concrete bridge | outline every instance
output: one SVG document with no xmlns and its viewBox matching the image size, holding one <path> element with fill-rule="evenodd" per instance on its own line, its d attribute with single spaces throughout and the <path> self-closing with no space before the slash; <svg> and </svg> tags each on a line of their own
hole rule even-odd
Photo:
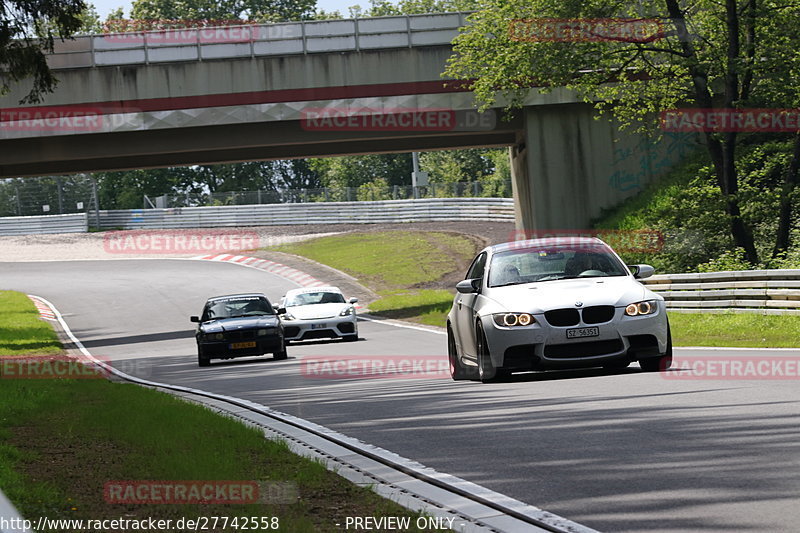
<svg viewBox="0 0 800 533">
<path fill-rule="evenodd" d="M 0 178 L 241 161 L 479 147 L 509 147 L 519 229 L 558 229 L 583 228 L 604 209 L 615 205 L 679 161 L 690 147 L 685 138 L 668 138 L 657 145 L 639 136 L 620 135 L 613 122 L 594 119 L 592 109 L 563 89 L 544 95 L 532 90 L 523 110 L 508 120 L 496 109 L 480 114 L 475 111 L 473 99 L 462 83 L 440 78 L 455 35 L 466 19 L 463 13 L 258 25 L 231 28 L 113 34 L 80 37 L 59 45 L 49 61 L 61 83 L 39 106 L 18 106 L 28 87 L 22 85 L 0 100 Z"/>
</svg>

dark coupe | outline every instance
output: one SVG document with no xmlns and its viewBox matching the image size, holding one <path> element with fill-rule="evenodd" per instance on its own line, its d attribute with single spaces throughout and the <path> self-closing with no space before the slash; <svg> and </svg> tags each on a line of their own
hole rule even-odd
<svg viewBox="0 0 800 533">
<path fill-rule="evenodd" d="M 199 366 L 209 366 L 211 358 L 228 359 L 237 357 L 261 355 L 272 352 L 274 360 L 286 359 L 287 355 L 282 324 L 272 305 L 264 294 L 253 293 L 212 297 L 206 303 L 201 316 L 192 316 L 190 321 L 199 323 L 196 334 Z"/>
</svg>

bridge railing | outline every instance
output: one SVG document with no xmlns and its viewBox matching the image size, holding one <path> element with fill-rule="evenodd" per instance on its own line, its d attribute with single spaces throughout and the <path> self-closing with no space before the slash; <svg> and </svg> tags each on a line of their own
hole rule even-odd
<svg viewBox="0 0 800 533">
<path fill-rule="evenodd" d="M 55 53 L 48 56 L 48 63 L 52 69 L 84 68 L 115 65 L 159 63 L 302 54 L 444 45 L 449 45 L 461 27 L 465 25 L 468 12 L 449 13 L 334 20 L 329 20 L 191 28 L 181 28 L 147 31 L 115 33 L 77 37 L 73 40 L 55 43 Z"/>
<path fill-rule="evenodd" d="M 657 275 L 642 281 L 647 287 L 663 296 L 670 312 L 713 313 L 727 312 L 767 314 L 800 314 L 800 269 L 777 269 L 771 270 L 733 271 Z"/>
</svg>

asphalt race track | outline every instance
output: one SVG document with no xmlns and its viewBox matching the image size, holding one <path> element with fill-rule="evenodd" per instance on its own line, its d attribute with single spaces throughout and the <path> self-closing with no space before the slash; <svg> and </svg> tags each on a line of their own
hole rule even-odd
<svg viewBox="0 0 800 533">
<path fill-rule="evenodd" d="M 262 291 L 275 301 L 295 284 L 273 275 L 227 263 L 160 259 L 15 263 L 0 263 L 0 289 L 18 290 L 46 298 L 60 310 L 73 332 L 95 356 L 112 360 L 114 365 L 135 376 L 246 398 L 320 424 L 603 531 L 796 531 L 800 518 L 800 391 L 797 380 L 683 380 L 642 373 L 636 365 L 618 374 L 600 370 L 517 375 L 508 383 L 483 384 L 442 379 L 327 379 L 302 375 L 304 359 L 344 355 L 376 356 L 446 356 L 444 334 L 374 322 L 359 322 L 361 342 L 315 341 L 289 347 L 289 360 L 275 362 L 266 357 L 212 362 L 211 368 L 198 368 L 190 314 L 199 314 L 206 297 L 236 292 Z M 714 352 L 681 350 L 676 355 L 708 356 Z M 768 354 L 796 358 L 800 352 L 784 350 Z M 714 355 L 765 355 L 749 350 Z"/>
</svg>

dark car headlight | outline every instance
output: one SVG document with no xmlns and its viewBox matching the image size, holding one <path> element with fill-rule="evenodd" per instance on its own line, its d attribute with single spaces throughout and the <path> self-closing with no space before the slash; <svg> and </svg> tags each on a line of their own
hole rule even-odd
<svg viewBox="0 0 800 533">
<path fill-rule="evenodd" d="M 625 307 L 625 314 L 628 316 L 634 316 L 647 315 L 655 313 L 658 309 L 657 302 L 656 300 L 650 300 L 634 303 L 632 303 Z"/>
<path fill-rule="evenodd" d="M 224 340 L 224 334 L 222 333 L 208 333 L 203 336 L 204 340 Z"/>
<path fill-rule="evenodd" d="M 511 312 L 509 313 L 497 313 L 493 315 L 493 319 L 496 325 L 504 327 L 528 326 L 535 323 L 534 317 L 528 313 L 517 313 Z"/>
<path fill-rule="evenodd" d="M 257 335 L 260 336 L 273 335 L 277 333 L 277 328 L 273 327 L 269 328 L 264 328 L 260 329 L 257 331 Z"/>
</svg>

